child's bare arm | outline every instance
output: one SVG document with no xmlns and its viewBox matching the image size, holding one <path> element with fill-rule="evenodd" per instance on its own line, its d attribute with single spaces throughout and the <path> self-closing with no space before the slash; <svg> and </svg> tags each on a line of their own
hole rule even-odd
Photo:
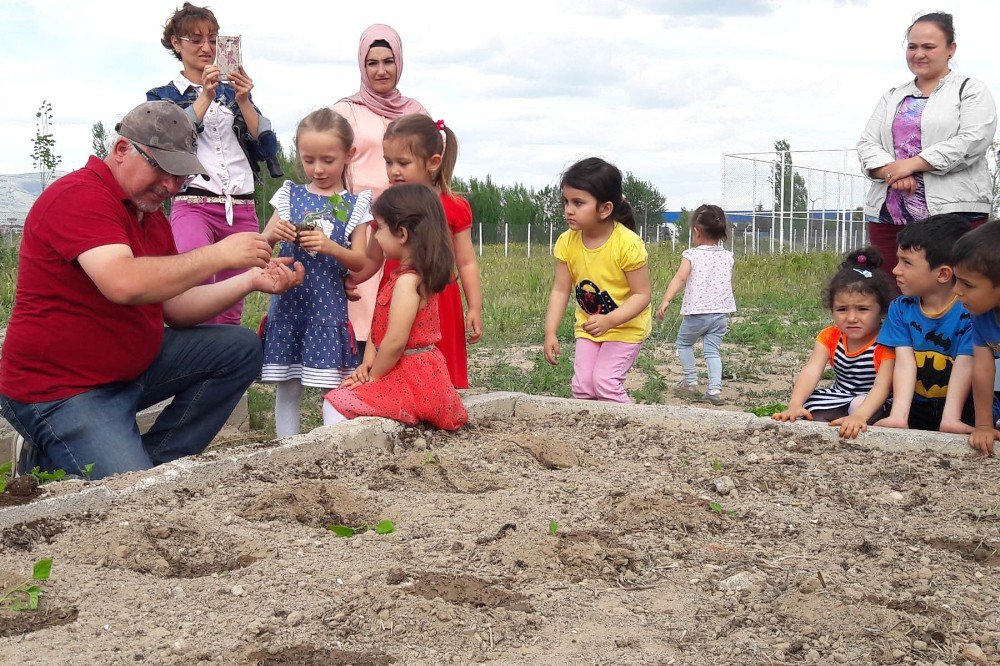
<svg viewBox="0 0 1000 666">
<path fill-rule="evenodd" d="M 806 364 L 796 378 L 788 407 L 783 411 L 772 415 L 773 419 L 781 421 L 794 421 L 801 417 L 812 421 L 812 414 L 803 407 L 804 403 L 816 388 L 830 359 L 829 349 L 823 343 L 816 341 L 812 352 Z"/>
<path fill-rule="evenodd" d="M 895 347 L 895 360 L 892 385 L 893 404 L 889 416 L 878 421 L 875 425 L 884 427 L 903 428 L 908 428 L 909 415 L 916 383 L 916 362 L 913 347 Z"/>
<path fill-rule="evenodd" d="M 351 280 L 356 284 L 361 284 L 376 274 L 382 266 L 385 259 L 381 247 L 378 243 L 373 232 L 369 233 L 366 231 L 368 238 L 365 255 L 366 257 L 365 265 L 358 271 L 352 271 L 351 276 Z M 366 228 L 371 225 L 365 225 Z"/>
<path fill-rule="evenodd" d="M 457 268 L 466 303 L 467 311 L 465 319 L 466 334 L 469 342 L 474 343 L 479 341 L 482 336 L 482 299 L 480 275 L 475 250 L 472 242 L 471 229 L 467 229 L 452 236 Z"/>
<path fill-rule="evenodd" d="M 974 346 L 972 380 L 972 387 L 975 410 L 975 427 L 970 436 L 969 443 L 971 447 L 986 455 L 994 454 L 994 441 L 1000 438 L 1000 432 L 995 428 L 992 409 L 994 394 L 994 387 L 996 368 L 992 351 L 987 347 Z"/>
<path fill-rule="evenodd" d="M 386 334 L 380 344 L 369 372 L 370 381 L 373 381 L 389 373 L 399 360 L 403 353 L 422 300 L 418 288 L 420 281 L 419 277 L 411 273 L 407 273 L 400 276 L 394 285 L 390 307 Z"/>
<path fill-rule="evenodd" d="M 941 432 L 968 434 L 972 432 L 973 428 L 961 420 L 963 409 L 969 395 L 972 383 L 972 376 L 973 356 L 963 354 L 956 357 L 950 375 L 940 427 Z"/>
<path fill-rule="evenodd" d="M 551 364 L 555 364 L 560 356 L 560 350 L 557 335 L 559 325 L 566 310 L 572 285 L 572 279 L 567 264 L 557 259 L 556 263 L 555 280 L 548 302 L 544 333 L 544 352 L 546 360 Z"/>
<path fill-rule="evenodd" d="M 872 387 L 865 399 L 855 412 L 849 416 L 831 421 L 830 426 L 840 426 L 839 436 L 844 438 L 851 439 L 867 429 L 867 423 L 885 403 L 891 391 L 893 380 L 894 359 L 886 359 L 881 363 Z"/>
<path fill-rule="evenodd" d="M 608 331 L 633 319 L 649 306 L 651 299 L 651 286 L 648 265 L 625 273 L 629 288 L 629 295 L 619 307 L 607 314 L 598 314 L 592 315 L 583 323 L 582 328 L 589 334 L 597 337 L 602 335 Z"/>
<path fill-rule="evenodd" d="M 690 275 L 692 268 L 690 260 L 682 258 L 680 267 L 671 280 L 656 312 L 656 316 L 658 320 L 662 320 L 671 303 L 677 295 L 684 287 L 686 281 Z"/>
</svg>

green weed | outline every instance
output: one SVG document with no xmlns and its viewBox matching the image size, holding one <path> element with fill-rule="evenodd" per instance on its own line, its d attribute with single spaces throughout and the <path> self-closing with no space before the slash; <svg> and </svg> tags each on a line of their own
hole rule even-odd
<svg viewBox="0 0 1000 666">
<path fill-rule="evenodd" d="M 0 493 L 6 492 L 5 491 L 7 484 L 13 477 L 13 463 L 9 461 L 0 466 Z"/>
<path fill-rule="evenodd" d="M 558 523 L 554 520 L 550 520 L 548 528 L 549 533 L 554 536 L 557 535 L 558 529 Z"/>
<path fill-rule="evenodd" d="M 711 462 L 711 468 L 715 471 L 721 471 L 724 466 L 723 462 L 719 459 L 713 459 Z"/>
<path fill-rule="evenodd" d="M 781 412 L 788 408 L 786 403 L 772 403 L 753 408 L 748 410 L 748 412 L 761 417 L 768 416 Z"/>
<path fill-rule="evenodd" d="M 709 509 L 714 513 L 722 515 L 733 516 L 737 516 L 737 511 L 733 510 L 726 510 L 721 503 L 715 502 L 711 502 L 709 505 Z"/>
<path fill-rule="evenodd" d="M 19 580 L 15 586 L 0 592 L 0 608 L 7 608 L 13 611 L 32 611 L 37 610 L 42 593 L 41 586 L 37 583 L 45 581 L 49 578 L 52 566 L 52 558 L 38 560 L 34 565 L 31 579 Z"/>
<path fill-rule="evenodd" d="M 395 529 L 394 523 L 389 520 L 382 520 L 373 527 L 366 524 L 358 527 L 353 527 L 342 525 L 332 525 L 327 528 L 339 537 L 348 538 L 370 530 L 378 534 L 383 535 L 393 533 Z"/>
<path fill-rule="evenodd" d="M 64 479 L 66 475 L 66 471 L 63 469 L 57 469 L 52 472 L 42 471 L 40 467 L 36 466 L 30 471 L 30 475 L 36 478 L 39 484 L 42 485 Z"/>
</svg>

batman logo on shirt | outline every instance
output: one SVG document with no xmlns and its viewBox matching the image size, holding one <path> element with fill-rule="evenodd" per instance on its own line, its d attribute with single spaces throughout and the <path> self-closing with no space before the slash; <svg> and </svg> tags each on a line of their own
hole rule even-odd
<svg viewBox="0 0 1000 666">
<path fill-rule="evenodd" d="M 937 331 L 931 331 L 926 334 L 925 339 L 928 343 L 934 344 L 939 349 L 945 352 L 950 351 L 953 342 L 952 338 L 946 337 Z"/>
<path fill-rule="evenodd" d="M 914 350 L 917 372 L 917 377 L 915 387 L 915 393 L 926 398 L 942 398 L 946 397 L 950 375 L 954 362 L 951 357 L 932 351 L 918 351 Z"/>
<path fill-rule="evenodd" d="M 922 327 L 916 322 L 912 321 L 908 324 L 919 333 L 923 333 Z"/>
<path fill-rule="evenodd" d="M 578 304 L 585 312 L 591 315 L 600 314 L 607 314 L 617 309 L 618 305 L 613 299 L 607 291 L 603 291 L 593 282 L 589 280 L 582 280 L 575 288 L 575 296 Z"/>
</svg>

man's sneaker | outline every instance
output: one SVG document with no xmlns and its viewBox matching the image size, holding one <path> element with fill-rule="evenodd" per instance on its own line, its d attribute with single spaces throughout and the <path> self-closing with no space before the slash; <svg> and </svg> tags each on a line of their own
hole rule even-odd
<svg viewBox="0 0 1000 666">
<path fill-rule="evenodd" d="M 679 381 L 674 388 L 674 393 L 679 397 L 685 397 L 692 398 L 697 397 L 698 393 L 697 385 L 685 383 L 684 381 Z"/>
<path fill-rule="evenodd" d="M 18 476 L 18 467 L 24 444 L 24 437 L 15 432 L 10 442 L 10 455 L 12 476 L 14 477 Z"/>
<path fill-rule="evenodd" d="M 703 399 L 713 405 L 718 406 L 725 404 L 725 401 L 722 396 L 720 391 L 709 391 L 704 394 Z"/>
</svg>

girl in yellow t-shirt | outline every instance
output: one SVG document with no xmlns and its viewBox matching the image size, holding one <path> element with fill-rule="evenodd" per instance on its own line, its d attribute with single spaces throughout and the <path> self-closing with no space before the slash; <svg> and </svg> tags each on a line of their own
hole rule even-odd
<svg viewBox="0 0 1000 666">
<path fill-rule="evenodd" d="M 599 158 L 587 158 L 571 166 L 564 174 L 561 183 L 564 212 L 569 229 L 560 236 L 555 246 L 556 267 L 555 282 L 550 295 L 545 325 L 544 353 L 548 363 L 555 364 L 560 355 L 557 331 L 572 290 L 577 300 L 575 334 L 576 341 L 572 390 L 574 397 L 619 402 L 632 402 L 624 389 L 625 376 L 637 358 L 641 345 L 651 331 L 651 287 L 644 241 L 635 234 L 632 208 L 622 195 L 622 175 L 618 168 Z"/>
</svg>

